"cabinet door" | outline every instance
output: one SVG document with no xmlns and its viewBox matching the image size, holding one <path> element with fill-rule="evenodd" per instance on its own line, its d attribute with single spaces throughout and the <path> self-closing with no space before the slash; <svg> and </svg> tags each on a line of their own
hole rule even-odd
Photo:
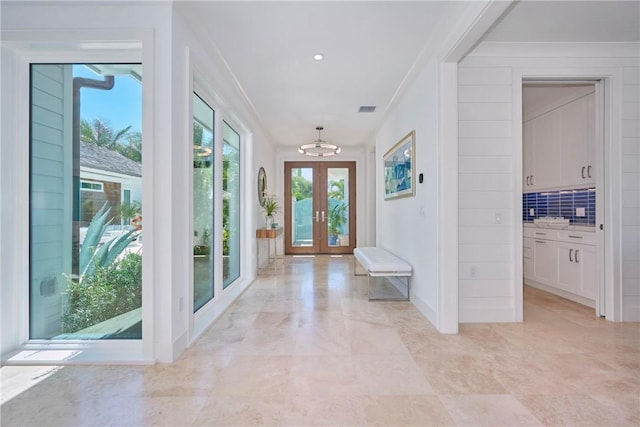
<svg viewBox="0 0 640 427">
<path fill-rule="evenodd" d="M 576 252 L 575 245 L 570 244 L 570 243 L 558 242 L 556 248 L 556 256 L 558 268 L 557 273 L 556 286 L 564 290 L 574 293 L 578 293 L 580 278 L 580 267 L 576 262 Z"/>
<path fill-rule="evenodd" d="M 534 258 L 534 268 L 533 275 L 535 280 L 541 283 L 551 285 L 555 284 L 557 267 L 555 252 L 556 243 L 552 241 L 542 240 L 535 239 L 533 243 L 534 251 L 533 260 Z"/>
<path fill-rule="evenodd" d="M 586 96 L 587 108 L 587 124 L 586 122 L 587 129 L 586 150 L 588 157 L 586 184 L 595 185 L 596 181 L 596 123 L 595 92 Z"/>
<path fill-rule="evenodd" d="M 523 238 L 523 275 L 525 279 L 534 279 L 534 239 L 530 238 Z"/>
<path fill-rule="evenodd" d="M 583 185 L 588 182 L 589 162 L 589 157 L 587 147 L 588 132 L 587 119 L 588 114 L 587 101 L 587 97 L 583 97 L 561 107 L 556 111 L 560 114 L 561 122 L 561 178 L 560 185 L 565 186 L 578 186 Z"/>
<path fill-rule="evenodd" d="M 534 144 L 535 140 L 533 119 L 523 123 L 523 191 L 526 192 L 531 191 L 532 187 L 531 178 L 534 173 Z"/>
<path fill-rule="evenodd" d="M 583 297 L 595 300 L 597 296 L 598 288 L 598 284 L 596 256 L 596 250 L 595 246 L 581 245 L 575 245 L 576 251 L 576 255 L 575 262 L 578 267 L 580 276 L 579 286 L 576 292 Z"/>
<path fill-rule="evenodd" d="M 560 116 L 556 111 L 552 111 L 533 119 L 534 148 L 533 146 L 534 158 L 534 170 L 532 182 L 534 190 L 543 189 L 547 189 L 557 187 L 560 180 L 561 151 L 560 146 L 561 135 Z"/>
</svg>

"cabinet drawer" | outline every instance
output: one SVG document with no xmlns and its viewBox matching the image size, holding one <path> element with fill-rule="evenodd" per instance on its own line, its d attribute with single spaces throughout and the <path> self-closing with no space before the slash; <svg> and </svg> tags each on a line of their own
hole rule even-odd
<svg viewBox="0 0 640 427">
<path fill-rule="evenodd" d="M 536 228 L 525 228 L 524 233 L 524 237 L 527 237 L 536 239 L 551 240 L 557 240 L 557 230 L 546 229 Z"/>
<path fill-rule="evenodd" d="M 573 231 L 563 231 L 557 231 L 557 238 L 559 241 L 578 244 L 592 245 L 596 245 L 596 239 L 595 232 Z"/>
</svg>

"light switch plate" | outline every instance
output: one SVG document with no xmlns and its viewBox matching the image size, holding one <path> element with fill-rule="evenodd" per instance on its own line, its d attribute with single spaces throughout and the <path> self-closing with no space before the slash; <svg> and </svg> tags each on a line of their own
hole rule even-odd
<svg viewBox="0 0 640 427">
<path fill-rule="evenodd" d="M 533 216 L 535 215 L 535 211 L 534 208 L 530 208 L 529 211 L 529 216 Z"/>
<path fill-rule="evenodd" d="M 579 208 L 576 208 L 576 216 L 578 217 L 582 217 L 586 216 L 585 208 L 583 207 Z"/>
</svg>

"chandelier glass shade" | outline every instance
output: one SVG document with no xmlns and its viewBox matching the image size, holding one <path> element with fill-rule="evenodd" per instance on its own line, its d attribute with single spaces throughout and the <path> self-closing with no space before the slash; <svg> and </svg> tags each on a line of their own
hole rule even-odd
<svg viewBox="0 0 640 427">
<path fill-rule="evenodd" d="M 326 141 L 322 140 L 320 134 L 323 129 L 323 126 L 317 126 L 315 130 L 318 130 L 318 139 L 313 142 L 309 144 L 305 144 L 298 147 L 298 153 L 313 157 L 326 157 L 336 155 L 341 152 L 341 147 L 334 144 L 327 143 Z"/>
</svg>

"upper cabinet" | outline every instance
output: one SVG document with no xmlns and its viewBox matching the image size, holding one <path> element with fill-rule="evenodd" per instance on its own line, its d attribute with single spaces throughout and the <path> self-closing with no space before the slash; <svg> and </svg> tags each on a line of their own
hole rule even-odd
<svg viewBox="0 0 640 427">
<path fill-rule="evenodd" d="M 593 90 L 587 94 L 560 105 L 552 105 L 548 111 L 534 115 L 523 123 L 523 191 L 528 192 L 544 190 L 568 188 L 580 188 L 595 185 L 595 94 Z"/>
</svg>

